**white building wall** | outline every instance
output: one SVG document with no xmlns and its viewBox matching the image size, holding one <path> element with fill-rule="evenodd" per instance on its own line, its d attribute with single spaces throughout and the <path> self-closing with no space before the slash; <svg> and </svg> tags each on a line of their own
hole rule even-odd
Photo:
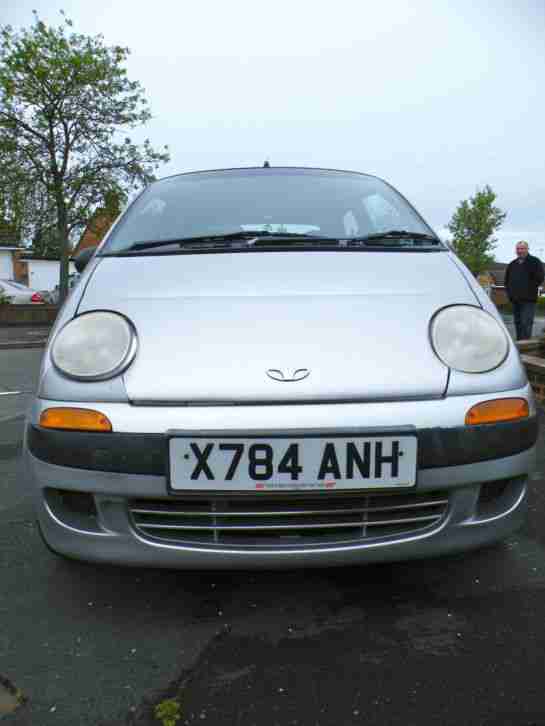
<svg viewBox="0 0 545 726">
<path fill-rule="evenodd" d="M 29 286 L 36 290 L 53 290 L 59 282 L 60 262 L 55 260 L 35 260 L 27 259 L 29 278 Z M 71 261 L 69 267 L 69 273 L 77 272 L 74 265 Z"/>
<path fill-rule="evenodd" d="M 14 275 L 13 273 L 13 269 L 12 252 L 9 250 L 0 250 L 0 279 L 13 279 Z"/>
</svg>

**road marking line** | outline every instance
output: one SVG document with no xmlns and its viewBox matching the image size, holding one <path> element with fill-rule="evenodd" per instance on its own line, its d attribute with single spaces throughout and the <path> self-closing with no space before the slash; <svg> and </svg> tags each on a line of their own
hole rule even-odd
<svg viewBox="0 0 545 726">
<path fill-rule="evenodd" d="M 20 419 L 25 419 L 26 415 L 27 414 L 23 411 L 6 417 L 0 418 L 0 423 L 6 423 L 13 420 Z"/>
<path fill-rule="evenodd" d="M 13 395 L 19 395 L 23 392 L 19 391 L 4 391 L 6 392 L 0 391 L 0 396 Z"/>
</svg>

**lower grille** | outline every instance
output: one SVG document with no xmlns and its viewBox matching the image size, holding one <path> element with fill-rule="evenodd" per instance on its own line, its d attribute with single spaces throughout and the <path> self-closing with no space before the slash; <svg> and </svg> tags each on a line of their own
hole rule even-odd
<svg viewBox="0 0 545 726">
<path fill-rule="evenodd" d="M 292 496 L 258 495 L 216 496 L 212 498 L 141 499 L 129 501 L 129 510 L 133 526 L 139 534 L 147 538 L 186 545 L 198 544 L 251 547 L 279 547 L 345 544 L 409 534 L 433 527 L 445 516 L 448 506 L 448 495 L 443 492 L 417 494 L 384 494 Z"/>
</svg>

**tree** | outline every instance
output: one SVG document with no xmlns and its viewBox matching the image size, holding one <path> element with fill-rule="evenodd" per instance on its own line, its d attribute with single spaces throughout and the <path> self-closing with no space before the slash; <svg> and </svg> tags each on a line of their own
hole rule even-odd
<svg viewBox="0 0 545 726">
<path fill-rule="evenodd" d="M 38 257 L 56 259 L 58 259 L 62 252 L 60 248 L 56 230 L 54 226 L 37 226 L 32 237 L 29 252 Z"/>
<path fill-rule="evenodd" d="M 452 243 L 455 252 L 475 275 L 485 270 L 494 259 L 493 252 L 498 241 L 493 235 L 495 231 L 499 229 L 507 214 L 494 205 L 496 195 L 488 184 L 482 190 L 477 189 L 474 196 L 461 202 L 448 225 L 449 229 L 453 236 Z"/>
<path fill-rule="evenodd" d="M 142 145 L 137 145 L 128 137 L 120 138 L 126 129 L 134 129 L 150 120 L 151 113 L 140 83 L 128 79 L 124 65 L 130 50 L 121 46 L 106 47 L 102 34 L 92 37 L 72 32 L 72 21 L 65 17 L 59 28 L 48 26 L 35 15 L 32 27 L 16 31 L 8 25 L 0 28 L 0 158 L 20 158 L 29 185 L 41 201 L 44 214 L 37 232 L 50 232 L 52 219 L 61 255 L 60 294 L 62 300 L 67 295 L 70 235 L 85 226 L 99 208 L 108 207 L 110 198 L 126 199 L 129 191 L 144 186 L 154 179 L 154 171 L 169 158 L 167 146 L 160 151 L 154 150 L 148 138 Z M 28 210 L 21 216 L 26 219 Z"/>
<path fill-rule="evenodd" d="M 35 172 L 25 159 L 13 149 L 8 140 L 0 141 L 0 217 L 5 227 L 11 230 L 11 243 L 32 240 L 31 250 L 41 256 L 60 257 L 60 252 L 56 229 L 55 206 L 53 200 L 36 178 Z"/>
</svg>

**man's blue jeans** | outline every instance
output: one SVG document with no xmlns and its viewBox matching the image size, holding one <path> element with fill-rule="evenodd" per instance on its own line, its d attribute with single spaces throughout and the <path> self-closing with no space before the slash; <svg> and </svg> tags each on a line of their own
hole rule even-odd
<svg viewBox="0 0 545 726">
<path fill-rule="evenodd" d="M 531 338 L 536 304 L 533 302 L 512 302 L 513 308 L 516 333 L 516 339 L 518 340 Z"/>
</svg>

